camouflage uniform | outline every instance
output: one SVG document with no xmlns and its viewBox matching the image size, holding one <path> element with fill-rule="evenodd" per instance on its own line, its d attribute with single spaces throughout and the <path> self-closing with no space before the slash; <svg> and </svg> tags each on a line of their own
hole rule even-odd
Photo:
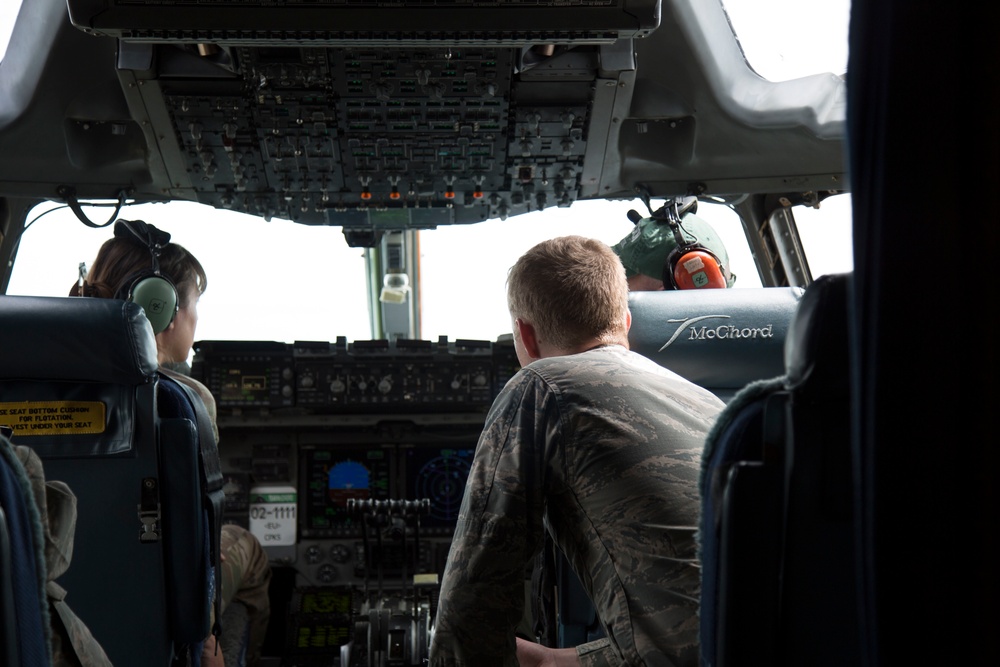
<svg viewBox="0 0 1000 667">
<path fill-rule="evenodd" d="M 537 360 L 520 371 L 496 398 L 480 438 L 443 579 L 430 662 L 432 667 L 516 667 L 514 629 L 522 615 L 525 564 L 540 550 L 546 528 L 580 578 L 593 601 L 608 638 L 577 647 L 582 665 L 697 665 L 698 601 L 700 584 L 695 539 L 700 507 L 698 481 L 701 452 L 706 434 L 723 405 L 715 396 L 621 346 L 607 346 L 578 354 Z"/>
<path fill-rule="evenodd" d="M 241 602 L 247 609 L 250 621 L 250 629 L 247 665 L 255 665 L 259 659 L 259 652 L 265 636 L 270 612 L 268 592 L 271 572 L 268 558 L 258 540 L 244 528 L 228 524 L 222 527 L 220 549 L 223 556 L 221 571 L 222 610 L 223 615 L 231 602 Z M 217 410 L 214 398 L 208 389 L 200 382 L 184 374 L 161 368 L 161 373 L 190 387 L 201 397 L 211 421 L 214 433 L 218 441 Z M 214 605 L 212 611 L 214 624 Z"/>
<path fill-rule="evenodd" d="M 221 542 L 221 551 L 225 558 L 222 564 L 221 582 L 223 615 L 233 601 L 241 603 L 246 607 L 250 621 L 247 664 L 256 665 L 260 658 L 260 649 L 265 638 L 270 612 L 268 592 L 271 573 L 268 558 L 256 537 L 241 526 L 227 524 L 222 527 Z"/>
</svg>

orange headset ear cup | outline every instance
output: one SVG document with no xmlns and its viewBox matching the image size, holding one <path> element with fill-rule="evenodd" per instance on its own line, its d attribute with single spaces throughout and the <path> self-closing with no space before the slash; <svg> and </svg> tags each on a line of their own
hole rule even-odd
<svg viewBox="0 0 1000 667">
<path fill-rule="evenodd" d="M 698 248 L 683 252 L 673 264 L 672 275 L 675 289 L 694 289 L 727 288 L 727 279 L 718 261 L 714 255 L 706 250 Z"/>
</svg>

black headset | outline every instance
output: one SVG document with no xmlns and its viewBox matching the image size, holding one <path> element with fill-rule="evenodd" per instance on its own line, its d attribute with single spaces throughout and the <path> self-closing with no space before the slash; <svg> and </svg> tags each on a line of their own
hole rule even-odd
<svg viewBox="0 0 1000 667">
<path fill-rule="evenodd" d="M 153 328 L 154 334 L 160 333 L 168 328 L 179 309 L 179 300 L 176 288 L 171 281 L 160 273 L 159 256 L 162 249 L 170 241 L 170 234 L 139 220 L 117 220 L 114 230 L 115 237 L 138 243 L 149 250 L 152 259 L 151 268 L 135 273 L 126 279 L 115 297 L 136 303 L 142 307 Z"/>
</svg>

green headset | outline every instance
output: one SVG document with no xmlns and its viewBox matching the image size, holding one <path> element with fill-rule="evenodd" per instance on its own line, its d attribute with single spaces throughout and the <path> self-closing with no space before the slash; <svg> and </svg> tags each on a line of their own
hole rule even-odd
<svg viewBox="0 0 1000 667">
<path fill-rule="evenodd" d="M 115 298 L 131 301 L 142 307 L 153 329 L 155 335 L 167 330 L 179 309 L 179 300 L 176 288 L 171 281 L 160 273 L 159 256 L 162 249 L 170 241 L 170 234 L 162 231 L 140 220 L 118 220 L 115 224 L 114 233 L 115 237 L 138 243 L 149 250 L 152 259 L 151 268 L 136 273 L 126 278 Z"/>
</svg>

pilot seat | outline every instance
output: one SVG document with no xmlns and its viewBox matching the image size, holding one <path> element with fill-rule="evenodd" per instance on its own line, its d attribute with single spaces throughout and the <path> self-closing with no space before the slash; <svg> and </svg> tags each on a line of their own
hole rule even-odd
<svg viewBox="0 0 1000 667">
<path fill-rule="evenodd" d="M 855 523 L 853 513 L 850 431 L 848 314 L 847 299 L 850 274 L 820 276 L 805 292 L 785 339 L 785 370 L 780 377 L 750 383 L 729 402 L 708 437 L 702 464 L 702 509 L 700 541 L 702 567 L 701 648 L 703 667 L 737 667 L 743 665 L 831 665 L 859 664 L 860 646 Z"/>
<path fill-rule="evenodd" d="M 43 460 L 47 479 L 64 481 L 77 497 L 78 520 L 71 568 L 57 581 L 67 592 L 66 601 L 101 644 L 113 664 L 172 665 L 209 634 L 211 600 L 217 587 L 219 522 L 222 503 L 222 481 L 217 446 L 203 403 L 178 383 L 158 374 L 156 342 L 151 327 L 140 306 L 120 300 L 61 297 L 0 296 L 0 424 L 10 428 L 14 444 L 30 446 Z"/>
</svg>

